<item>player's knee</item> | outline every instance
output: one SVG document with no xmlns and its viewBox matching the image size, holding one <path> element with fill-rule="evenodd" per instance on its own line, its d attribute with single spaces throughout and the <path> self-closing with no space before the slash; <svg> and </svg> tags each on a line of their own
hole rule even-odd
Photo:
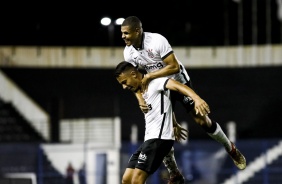
<svg viewBox="0 0 282 184">
<path fill-rule="evenodd" d="M 195 122 L 201 126 L 210 127 L 212 123 L 210 119 L 206 116 L 195 116 L 194 118 Z"/>
<path fill-rule="evenodd" d="M 195 122 L 201 126 L 207 125 L 206 124 L 206 122 L 199 118 L 194 118 Z"/>
<path fill-rule="evenodd" d="M 138 178 L 140 179 L 136 178 L 133 177 L 131 181 L 131 184 L 145 184 L 146 180 L 143 180 L 143 178 Z"/>
<path fill-rule="evenodd" d="M 131 184 L 131 178 L 130 178 L 123 176 L 122 179 L 122 184 Z"/>
<path fill-rule="evenodd" d="M 130 184 L 132 182 L 127 180 L 125 180 L 127 179 L 122 179 L 122 184 Z"/>
</svg>

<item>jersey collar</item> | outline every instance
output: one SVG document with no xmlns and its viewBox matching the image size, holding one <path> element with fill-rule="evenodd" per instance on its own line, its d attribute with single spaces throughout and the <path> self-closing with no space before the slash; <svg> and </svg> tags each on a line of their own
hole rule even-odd
<svg viewBox="0 0 282 184">
<path fill-rule="evenodd" d="M 142 36 L 141 41 L 141 48 L 139 48 L 133 47 L 137 50 L 143 50 L 144 48 L 144 44 L 145 34 L 143 31 L 141 38 Z"/>
</svg>

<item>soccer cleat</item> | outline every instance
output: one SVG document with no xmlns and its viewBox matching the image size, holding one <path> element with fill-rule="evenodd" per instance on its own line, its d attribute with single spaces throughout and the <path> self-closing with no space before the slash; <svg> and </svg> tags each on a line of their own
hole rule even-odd
<svg viewBox="0 0 282 184">
<path fill-rule="evenodd" d="M 231 142 L 231 147 L 232 147 L 231 151 L 228 152 L 227 150 L 228 153 L 232 159 L 234 163 L 237 167 L 238 169 L 242 170 L 246 168 L 246 160 L 242 153 L 238 150 L 233 142 Z"/>
<path fill-rule="evenodd" d="M 178 172 L 175 176 L 171 177 L 170 178 L 168 182 L 168 184 L 185 184 L 185 179 L 183 175 L 182 174 Z"/>
</svg>

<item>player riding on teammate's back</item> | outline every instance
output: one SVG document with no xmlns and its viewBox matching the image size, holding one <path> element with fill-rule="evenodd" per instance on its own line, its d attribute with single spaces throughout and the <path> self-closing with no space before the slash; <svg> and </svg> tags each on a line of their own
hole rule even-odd
<svg viewBox="0 0 282 184">
<path fill-rule="evenodd" d="M 172 48 L 167 39 L 163 36 L 157 33 L 145 32 L 143 31 L 142 24 L 138 17 L 134 16 L 128 16 L 123 22 L 121 26 L 122 39 L 123 39 L 126 45 L 123 52 L 124 60 L 131 63 L 137 67 L 141 67 L 147 71 L 147 73 L 142 80 L 142 89 L 146 90 L 150 82 L 154 79 L 161 77 L 170 77 L 192 88 L 191 80 L 183 64 L 178 59 L 174 53 Z M 235 146 L 227 137 L 217 122 L 209 118 L 208 114 L 203 116 L 199 114 L 193 109 L 195 103 L 190 98 L 186 96 L 173 91 L 171 94 L 173 107 L 178 100 L 185 108 L 187 112 L 191 115 L 195 122 L 203 128 L 209 136 L 223 145 L 235 164 L 240 169 L 245 169 L 246 165 L 246 159 Z M 143 112 L 147 112 L 147 107 L 139 92 L 136 92 L 136 96 L 138 100 L 140 107 Z"/>
</svg>

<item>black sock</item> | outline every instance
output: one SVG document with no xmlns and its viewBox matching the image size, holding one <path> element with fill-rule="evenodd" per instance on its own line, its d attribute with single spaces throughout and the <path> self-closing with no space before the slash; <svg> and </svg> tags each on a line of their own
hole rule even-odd
<svg viewBox="0 0 282 184">
<path fill-rule="evenodd" d="M 208 133 L 214 133 L 215 132 L 217 127 L 217 123 L 214 121 L 212 121 L 212 125 L 210 127 L 204 126 L 203 127 L 204 130 Z"/>
</svg>

